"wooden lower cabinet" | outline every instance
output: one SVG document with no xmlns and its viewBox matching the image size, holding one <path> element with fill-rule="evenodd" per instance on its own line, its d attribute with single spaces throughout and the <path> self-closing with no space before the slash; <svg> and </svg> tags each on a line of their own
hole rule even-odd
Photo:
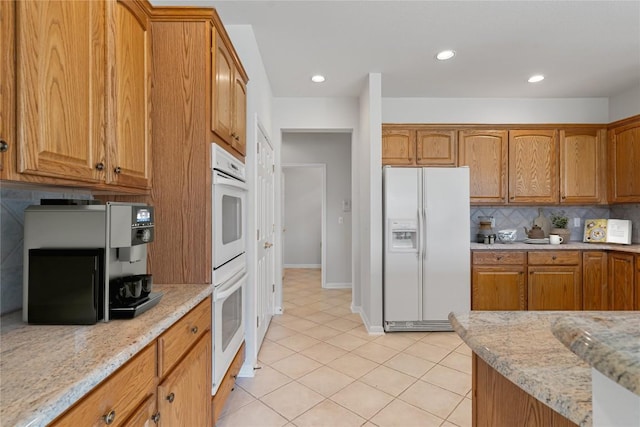
<svg viewBox="0 0 640 427">
<path fill-rule="evenodd" d="M 524 270 L 524 266 L 474 266 L 472 269 L 472 310 L 526 310 L 526 287 Z"/>
<path fill-rule="evenodd" d="M 530 395 L 495 370 L 474 353 L 472 359 L 472 425 L 478 427 L 512 426 L 547 427 L 568 427 L 577 425 Z"/>
<path fill-rule="evenodd" d="M 582 310 L 582 297 L 581 266 L 530 266 L 528 269 L 528 310 Z"/>
<path fill-rule="evenodd" d="M 633 254 L 618 252 L 610 252 L 608 256 L 608 305 L 610 310 L 634 310 L 635 267 L 635 258 Z"/>
<path fill-rule="evenodd" d="M 636 259 L 635 290 L 635 304 L 634 309 L 636 310 L 640 310 L 640 255 L 636 255 Z"/>
<path fill-rule="evenodd" d="M 239 373 L 245 358 L 245 344 L 243 343 L 238 351 L 224 377 L 216 393 L 212 398 L 211 404 L 213 415 L 213 423 L 215 424 L 220 416 L 226 402 L 230 395 L 235 389 L 235 383 L 238 373 Z"/>
<path fill-rule="evenodd" d="M 154 394 L 145 400 L 137 409 L 128 420 L 124 423 L 124 427 L 151 427 L 155 425 L 155 419 L 159 419 L 157 408 L 156 394 Z"/>
<path fill-rule="evenodd" d="M 607 270 L 607 252 L 603 251 L 586 251 L 582 253 L 583 306 L 583 310 L 608 310 Z"/>
</svg>

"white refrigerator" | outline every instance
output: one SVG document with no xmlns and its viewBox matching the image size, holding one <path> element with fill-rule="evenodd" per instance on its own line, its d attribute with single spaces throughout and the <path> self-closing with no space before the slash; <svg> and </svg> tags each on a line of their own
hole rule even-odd
<svg viewBox="0 0 640 427">
<path fill-rule="evenodd" d="M 386 166 L 383 170 L 384 230 L 384 306 L 383 313 L 385 331 L 452 331 L 448 316 L 451 311 L 470 311 L 470 226 L 469 167 L 453 168 L 415 168 Z"/>
</svg>

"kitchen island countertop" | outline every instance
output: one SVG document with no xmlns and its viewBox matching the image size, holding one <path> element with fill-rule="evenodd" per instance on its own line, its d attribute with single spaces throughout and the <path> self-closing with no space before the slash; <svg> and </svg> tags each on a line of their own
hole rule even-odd
<svg viewBox="0 0 640 427">
<path fill-rule="evenodd" d="M 495 251 L 502 250 L 524 250 L 528 251 L 537 250 L 607 250 L 640 254 L 640 244 L 636 243 L 629 245 L 616 244 L 586 243 L 575 241 L 571 241 L 565 244 L 554 245 L 550 244 L 529 244 L 521 241 L 510 243 L 504 243 L 484 244 L 471 242 L 470 247 L 471 250 L 491 250 Z"/>
<path fill-rule="evenodd" d="M 624 372 L 620 379 L 613 379 L 628 388 L 637 390 L 640 379 L 640 367 L 638 363 L 640 351 L 640 314 L 636 312 L 605 312 L 531 311 L 509 312 L 474 311 L 465 313 L 450 313 L 449 318 L 454 329 L 471 349 L 475 353 L 494 369 L 523 390 L 578 425 L 592 426 L 592 403 L 591 366 L 595 367 L 610 377 Z M 585 345 L 587 335 L 592 335 L 599 344 L 593 347 Z"/>
<path fill-rule="evenodd" d="M 3 425 L 36 427 L 46 425 L 70 407 L 103 380 L 112 374 L 133 356 L 153 341 L 191 309 L 212 294 L 213 287 L 209 285 L 154 285 L 154 291 L 165 294 L 157 306 L 133 319 L 118 320 L 87 326 L 75 325 L 57 326 L 24 324 L 19 311 L 0 318 L 1 326 L 0 374 L 2 379 L 0 386 L 0 419 Z"/>
</svg>

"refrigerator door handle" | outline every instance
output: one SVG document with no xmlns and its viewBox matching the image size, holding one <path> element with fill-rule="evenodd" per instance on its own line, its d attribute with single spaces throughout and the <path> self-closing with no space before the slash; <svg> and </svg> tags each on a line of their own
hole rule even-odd
<svg viewBox="0 0 640 427">
<path fill-rule="evenodd" d="M 426 207 L 422 207 L 422 218 L 421 222 L 422 224 L 421 237 L 421 241 L 423 241 L 422 248 L 422 255 L 424 260 L 428 259 L 427 258 L 427 249 L 426 245 L 427 241 L 427 222 Z"/>
</svg>

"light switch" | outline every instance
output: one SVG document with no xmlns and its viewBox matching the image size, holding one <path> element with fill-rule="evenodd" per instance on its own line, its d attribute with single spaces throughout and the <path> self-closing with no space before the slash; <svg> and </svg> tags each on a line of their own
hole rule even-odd
<svg viewBox="0 0 640 427">
<path fill-rule="evenodd" d="M 580 227 L 580 218 L 574 218 L 574 221 L 573 226 L 576 227 Z"/>
<path fill-rule="evenodd" d="M 342 202 L 342 208 L 343 212 L 350 212 L 351 210 L 351 200 L 349 199 L 343 199 Z"/>
</svg>

